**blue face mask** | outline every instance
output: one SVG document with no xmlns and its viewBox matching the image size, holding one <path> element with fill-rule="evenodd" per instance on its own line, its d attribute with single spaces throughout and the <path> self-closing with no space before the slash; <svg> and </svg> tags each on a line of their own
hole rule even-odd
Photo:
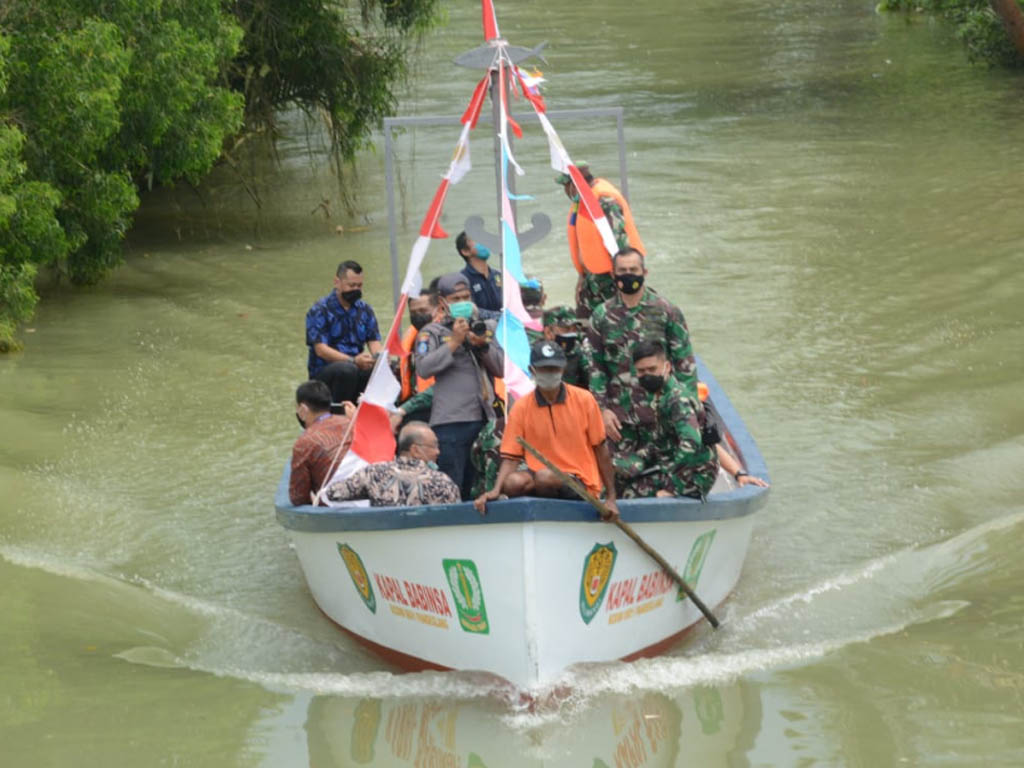
<svg viewBox="0 0 1024 768">
<path fill-rule="evenodd" d="M 449 304 L 449 313 L 454 318 L 463 318 L 468 319 L 472 317 L 474 308 L 473 302 L 469 301 L 460 301 Z"/>
<path fill-rule="evenodd" d="M 490 257 L 491 253 L 489 249 L 485 246 L 478 243 L 476 246 L 476 256 L 482 260 L 486 260 Z"/>
<path fill-rule="evenodd" d="M 436 462 L 434 461 L 427 461 L 426 463 L 428 468 L 434 470 L 438 470 L 439 468 Z"/>
</svg>

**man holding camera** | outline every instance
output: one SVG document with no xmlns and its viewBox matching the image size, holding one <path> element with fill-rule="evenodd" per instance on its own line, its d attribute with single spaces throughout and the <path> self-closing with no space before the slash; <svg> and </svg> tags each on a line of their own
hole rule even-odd
<svg viewBox="0 0 1024 768">
<path fill-rule="evenodd" d="M 322 381 L 329 386 L 333 403 L 355 402 L 366 387 L 376 359 L 382 348 L 381 336 L 373 308 L 362 299 L 363 269 L 358 262 L 348 260 L 340 263 L 336 272 L 333 291 L 315 303 L 309 310 L 306 317 L 306 341 L 309 351 L 307 367 L 310 378 Z"/>
<path fill-rule="evenodd" d="M 698 417 L 699 404 L 690 398 L 674 375 L 662 342 L 656 339 L 646 339 L 632 346 L 632 357 L 637 379 L 630 393 L 630 415 L 621 428 L 622 435 L 616 446 L 613 462 L 619 495 L 623 498 L 675 496 L 706 497 L 715 481 L 719 467 L 716 450 L 717 431 L 709 428 L 702 430 Z"/>
<path fill-rule="evenodd" d="M 494 418 L 493 402 L 494 398 L 493 378 L 502 376 L 504 360 L 502 349 L 493 340 L 495 322 L 481 320 L 471 299 L 470 288 L 465 276 L 457 272 L 444 275 L 438 282 L 438 303 L 444 313 L 443 320 L 426 325 L 418 334 L 414 349 L 416 370 L 419 375 L 435 379 L 430 422 L 440 444 L 439 468 L 458 485 L 463 499 L 469 499 L 475 473 L 469 458 L 471 446 L 486 421 Z"/>
</svg>

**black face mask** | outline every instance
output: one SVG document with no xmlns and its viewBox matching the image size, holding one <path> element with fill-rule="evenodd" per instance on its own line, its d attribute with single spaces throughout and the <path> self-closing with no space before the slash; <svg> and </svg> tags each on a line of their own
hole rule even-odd
<svg viewBox="0 0 1024 768">
<path fill-rule="evenodd" d="M 298 414 L 297 412 L 295 415 L 298 422 L 303 429 L 307 428 L 306 427 L 306 424 Z"/>
<path fill-rule="evenodd" d="M 362 293 L 361 289 L 355 289 L 347 291 L 341 293 L 341 298 L 349 304 L 353 304 L 362 297 Z"/>
<path fill-rule="evenodd" d="M 432 321 L 433 314 L 429 312 L 414 312 L 410 314 L 410 320 L 411 324 L 416 330 L 420 330 Z"/>
<path fill-rule="evenodd" d="M 569 334 L 556 334 L 555 340 L 562 348 L 568 354 L 575 346 L 578 340 L 579 333 L 571 333 Z"/>
<path fill-rule="evenodd" d="M 627 274 L 625 275 L 616 275 L 615 278 L 616 285 L 623 294 L 630 295 L 634 294 L 640 290 L 644 283 L 644 275 L 639 275 Z"/>
<path fill-rule="evenodd" d="M 664 376 L 653 374 L 644 374 L 639 377 L 639 382 L 642 387 L 649 392 L 654 393 L 658 392 L 662 387 L 664 383 Z"/>
</svg>

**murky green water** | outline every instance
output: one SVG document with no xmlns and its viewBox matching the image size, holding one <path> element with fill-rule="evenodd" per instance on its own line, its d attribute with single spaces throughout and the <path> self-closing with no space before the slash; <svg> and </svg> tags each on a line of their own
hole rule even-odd
<svg viewBox="0 0 1024 768">
<path fill-rule="evenodd" d="M 261 213 L 226 172 L 201 191 L 166 194 L 141 216 L 127 263 L 110 282 L 90 291 L 50 290 L 21 354 L 0 364 L 0 766 L 598 766 L 1024 765 L 1024 624 L 1021 475 L 1024 464 L 1024 219 L 1019 210 L 1024 190 L 1024 80 L 966 65 L 946 30 L 924 18 L 881 17 L 855 2 L 551 4 L 498 3 L 503 32 L 516 43 L 550 42 L 547 99 L 554 109 L 621 104 L 627 109 L 631 200 L 651 256 L 651 283 L 683 305 L 697 346 L 747 420 L 772 470 L 775 488 L 721 631 L 657 660 L 578 671 L 562 704 L 530 712 L 487 697 L 468 675 L 396 675 L 343 637 L 315 610 L 270 499 L 296 431 L 289 398 L 304 373 L 303 316 L 343 257 L 371 264 L 370 297 L 382 310 L 391 301 L 382 156 L 367 156 L 359 169 L 365 219 L 345 220 L 323 159 L 286 144 L 278 175 L 260 179 Z M 478 42 L 478 12 L 468 3 L 449 7 L 450 25 L 430 38 L 404 114 L 461 113 L 474 75 L 448 65 L 449 58 Z M 558 235 L 524 254 L 528 271 L 545 275 L 552 300 L 567 300 L 573 282 L 560 236 L 564 202 L 537 131 L 527 126 L 520 190 L 537 198 L 522 209 L 551 211 Z M 400 250 L 406 251 L 458 134 L 430 128 L 399 140 L 408 221 Z M 557 124 L 570 151 L 601 171 L 617 162 L 611 123 Z M 475 140 L 476 173 L 453 191 L 444 226 L 455 233 L 477 197 L 490 194 L 489 138 Z M 458 266 L 450 244 L 438 242 L 428 258 L 427 276 Z"/>
</svg>

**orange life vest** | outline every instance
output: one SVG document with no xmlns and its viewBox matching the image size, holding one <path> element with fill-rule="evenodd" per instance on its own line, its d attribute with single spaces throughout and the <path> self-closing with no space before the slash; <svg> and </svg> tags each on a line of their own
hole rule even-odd
<svg viewBox="0 0 1024 768">
<path fill-rule="evenodd" d="M 611 254 L 608 253 L 595 223 L 583 215 L 578 215 L 579 202 L 570 211 L 567 226 L 570 253 L 576 270 L 583 275 L 585 271 L 598 274 L 611 272 Z M 646 251 L 636 228 L 628 202 L 614 185 L 602 178 L 595 178 L 591 188 L 596 198 L 611 197 L 618 203 L 622 210 L 627 234 L 630 245 L 646 255 Z"/>
<path fill-rule="evenodd" d="M 413 367 L 411 358 L 414 342 L 419 332 L 411 325 L 402 337 L 401 346 L 408 353 L 400 358 L 401 390 L 400 401 L 404 401 L 418 392 L 422 392 L 434 384 L 434 377 L 427 379 L 417 376 L 414 389 L 412 378 L 412 371 Z"/>
</svg>

